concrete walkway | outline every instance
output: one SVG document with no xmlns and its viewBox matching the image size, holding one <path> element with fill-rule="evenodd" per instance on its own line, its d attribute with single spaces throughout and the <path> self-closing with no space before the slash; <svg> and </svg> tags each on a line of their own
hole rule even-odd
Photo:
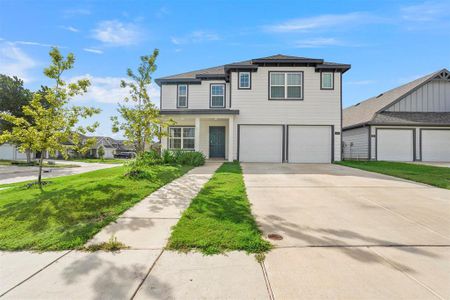
<svg viewBox="0 0 450 300">
<path fill-rule="evenodd" d="M 335 165 L 257 164 L 243 164 L 245 182 L 249 199 L 252 204 L 252 210 L 266 238 L 271 234 L 278 234 L 282 240 L 270 240 L 277 247 L 267 255 L 264 264 L 271 290 L 276 299 L 450 299 L 450 191 L 383 175 Z"/>
<path fill-rule="evenodd" d="M 91 163 L 80 162 L 62 161 L 56 161 L 57 164 L 66 164 L 77 165 L 80 167 L 67 167 L 69 168 L 58 167 L 54 168 L 50 167 L 44 167 L 42 174 L 43 178 L 51 178 L 70 175 L 79 174 L 92 171 L 114 167 L 119 166 L 119 164 Z M 13 165 L 10 166 L 0 165 L 0 185 L 32 180 L 36 180 L 38 173 L 38 167 L 13 166 Z"/>
</svg>

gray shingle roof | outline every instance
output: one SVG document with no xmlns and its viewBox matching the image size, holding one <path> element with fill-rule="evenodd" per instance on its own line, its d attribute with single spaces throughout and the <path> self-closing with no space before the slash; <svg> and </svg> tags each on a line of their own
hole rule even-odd
<svg viewBox="0 0 450 300">
<path fill-rule="evenodd" d="M 220 75 L 225 76 L 228 68 L 235 66 L 251 66 L 255 64 L 253 63 L 268 61 L 266 62 L 286 61 L 284 62 L 295 61 L 302 61 L 314 63 L 318 64 L 322 67 L 339 67 L 350 68 L 350 65 L 336 63 L 330 62 L 325 62 L 321 59 L 311 58 L 296 56 L 291 56 L 279 54 L 271 56 L 249 60 L 242 61 L 238 62 L 234 62 L 229 64 L 187 72 L 174 75 L 167 76 L 156 79 L 157 84 L 158 82 L 166 80 L 173 80 L 188 79 L 192 80 L 197 79 L 199 75 Z"/>
<path fill-rule="evenodd" d="M 450 125 L 450 112 L 383 112 L 376 115 L 374 119 L 371 122 L 371 124 L 398 125 Z"/>
<path fill-rule="evenodd" d="M 443 69 L 432 73 L 398 87 L 385 92 L 375 97 L 373 97 L 347 108 L 343 112 L 343 128 L 348 128 L 353 127 L 371 122 L 375 118 L 376 114 L 388 106 L 426 83 L 435 77 L 445 69 Z"/>
</svg>

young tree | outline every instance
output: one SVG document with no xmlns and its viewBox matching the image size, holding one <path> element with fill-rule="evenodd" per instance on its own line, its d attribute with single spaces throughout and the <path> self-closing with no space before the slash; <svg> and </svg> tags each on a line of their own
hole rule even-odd
<svg viewBox="0 0 450 300">
<path fill-rule="evenodd" d="M 100 159 L 103 160 L 104 158 L 105 152 L 105 150 L 102 144 L 98 149 L 98 152 L 97 152 Z"/>
<path fill-rule="evenodd" d="M 114 133 L 121 131 L 127 139 L 126 143 L 134 146 L 137 154 L 140 155 L 145 151 L 146 145 L 152 142 L 154 138 L 161 138 L 165 133 L 168 126 L 174 122 L 170 121 L 163 121 L 160 116 L 158 108 L 150 101 L 150 97 L 148 93 L 148 89 L 151 83 L 151 75 L 156 69 L 155 61 L 159 53 L 159 49 L 155 49 L 151 55 L 143 56 L 140 57 L 141 62 L 136 73 L 129 68 L 127 72 L 130 82 L 122 81 L 120 87 L 129 89 L 129 97 L 125 97 L 125 102 L 131 102 L 131 106 L 123 105 L 119 104 L 118 111 L 122 120 L 121 122 L 117 116 L 112 117 L 113 127 L 112 129 Z"/>
<path fill-rule="evenodd" d="M 87 132 L 93 132 L 98 125 L 97 121 L 91 126 L 84 127 L 77 124 L 80 118 L 87 118 L 101 111 L 98 109 L 80 106 L 70 106 L 70 99 L 76 95 L 81 95 L 86 92 L 90 82 L 85 78 L 73 83 L 66 83 L 61 77 L 64 72 L 73 68 L 75 58 L 73 54 L 69 53 L 65 59 L 57 48 L 52 48 L 49 54 L 51 58 L 51 63 L 49 67 L 44 69 L 44 74 L 55 81 L 55 86 L 50 88 L 45 89 L 42 93 L 35 93 L 30 103 L 22 107 L 23 117 L 18 117 L 6 112 L 0 112 L 0 118 L 12 124 L 12 129 L 3 131 L 0 135 L 0 143 L 9 142 L 20 145 L 19 149 L 23 151 L 27 148 L 40 152 L 38 180 L 39 186 L 42 186 L 42 167 L 44 155 L 47 152 L 54 156 L 58 150 L 67 159 L 67 150 L 71 148 L 77 150 L 74 145 L 80 144 L 80 137 Z M 82 146 L 87 148 L 91 146 L 88 141 Z"/>
</svg>

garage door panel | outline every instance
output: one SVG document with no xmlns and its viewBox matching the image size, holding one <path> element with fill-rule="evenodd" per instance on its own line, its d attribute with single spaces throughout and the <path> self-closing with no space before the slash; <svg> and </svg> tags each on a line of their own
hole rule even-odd
<svg viewBox="0 0 450 300">
<path fill-rule="evenodd" d="M 279 125 L 240 125 L 240 137 L 239 160 L 243 162 L 282 162 L 283 157 L 282 153 L 283 147 L 283 126 Z"/>
<path fill-rule="evenodd" d="M 392 161 L 414 161 L 414 134 L 413 130 L 407 129 L 377 129 L 377 160 Z"/>
<path fill-rule="evenodd" d="M 450 130 L 435 130 L 427 129 L 421 131 L 421 141 L 422 157 L 422 161 L 439 161 L 445 162 L 450 161 Z"/>
<path fill-rule="evenodd" d="M 288 126 L 288 161 L 292 163 L 330 163 L 332 159 L 332 141 L 331 126 Z"/>
</svg>

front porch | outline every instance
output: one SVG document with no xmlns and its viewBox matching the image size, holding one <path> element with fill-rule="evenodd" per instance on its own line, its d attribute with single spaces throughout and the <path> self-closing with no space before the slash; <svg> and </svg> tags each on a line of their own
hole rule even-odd
<svg viewBox="0 0 450 300">
<path fill-rule="evenodd" d="M 199 115 L 195 116 L 183 115 L 173 115 L 166 118 L 170 117 L 177 123 L 170 127 L 167 136 L 162 138 L 161 143 L 161 149 L 175 150 L 200 151 L 210 160 L 223 160 L 234 161 L 234 136 L 235 128 L 234 115 Z"/>
</svg>

